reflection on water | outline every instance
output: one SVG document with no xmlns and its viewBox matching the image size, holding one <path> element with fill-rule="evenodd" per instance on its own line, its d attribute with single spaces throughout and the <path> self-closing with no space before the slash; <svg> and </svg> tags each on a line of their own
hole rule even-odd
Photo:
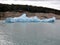
<svg viewBox="0 0 60 45">
<path fill-rule="evenodd" d="M 5 24 L 1 22 L 3 21 L 0 21 L 0 45 L 60 45 L 60 24 L 59 26 L 60 22 L 60 21 L 57 20 L 55 23 L 5 23 Z"/>
</svg>

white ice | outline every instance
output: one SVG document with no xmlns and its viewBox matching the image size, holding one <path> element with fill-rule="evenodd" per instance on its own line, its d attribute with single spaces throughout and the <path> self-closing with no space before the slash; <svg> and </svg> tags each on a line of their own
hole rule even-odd
<svg viewBox="0 0 60 45">
<path fill-rule="evenodd" d="M 54 17 L 47 19 L 40 19 L 36 16 L 32 17 L 27 17 L 25 13 L 24 12 L 21 16 L 12 18 L 8 18 L 4 21 L 7 22 L 53 22 L 57 19 Z"/>
</svg>

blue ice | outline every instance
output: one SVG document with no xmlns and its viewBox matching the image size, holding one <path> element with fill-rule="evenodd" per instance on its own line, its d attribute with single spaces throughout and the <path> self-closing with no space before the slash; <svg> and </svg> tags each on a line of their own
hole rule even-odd
<svg viewBox="0 0 60 45">
<path fill-rule="evenodd" d="M 24 12 L 21 16 L 12 18 L 6 18 L 5 22 L 11 23 L 20 22 L 53 22 L 57 19 L 54 17 L 47 19 L 40 19 L 36 16 L 32 17 L 27 17 L 25 13 Z"/>
</svg>

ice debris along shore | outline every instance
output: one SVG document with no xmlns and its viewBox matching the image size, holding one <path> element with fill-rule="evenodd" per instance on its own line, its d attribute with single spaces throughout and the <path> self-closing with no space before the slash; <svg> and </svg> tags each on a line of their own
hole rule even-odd
<svg viewBox="0 0 60 45">
<path fill-rule="evenodd" d="M 56 18 L 54 17 L 47 19 L 40 19 L 36 16 L 32 17 L 27 17 L 25 13 L 23 13 L 22 16 L 11 18 L 6 18 L 5 22 L 11 23 L 20 22 L 55 22 Z"/>
</svg>

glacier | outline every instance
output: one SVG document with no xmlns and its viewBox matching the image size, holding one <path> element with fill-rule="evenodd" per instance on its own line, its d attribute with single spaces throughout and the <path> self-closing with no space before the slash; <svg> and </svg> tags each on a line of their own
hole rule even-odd
<svg viewBox="0 0 60 45">
<path fill-rule="evenodd" d="M 56 18 L 54 17 L 47 19 L 40 19 L 36 16 L 32 17 L 27 17 L 25 13 L 24 12 L 21 16 L 12 18 L 10 17 L 11 18 L 7 18 L 6 17 L 5 22 L 11 23 L 20 22 L 50 22 L 48 23 L 52 22 L 55 22 Z"/>
</svg>

